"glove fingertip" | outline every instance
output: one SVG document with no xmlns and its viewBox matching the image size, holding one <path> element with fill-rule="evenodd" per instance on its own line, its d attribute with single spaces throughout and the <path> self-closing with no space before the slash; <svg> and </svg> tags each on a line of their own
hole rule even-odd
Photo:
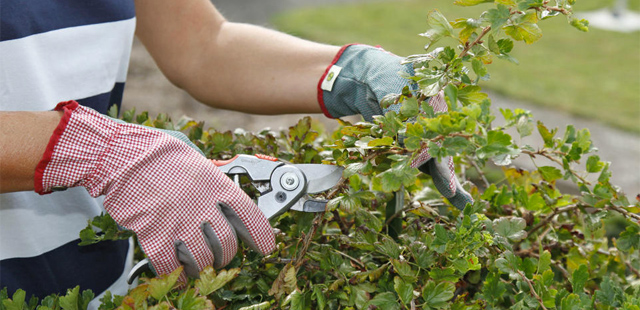
<svg viewBox="0 0 640 310">
<path fill-rule="evenodd" d="M 236 232 L 232 225 L 227 223 L 233 235 L 233 238 L 227 238 L 226 247 L 209 222 L 201 222 L 200 228 L 205 238 L 205 240 L 214 257 L 213 266 L 215 270 L 223 267 L 228 264 L 237 252 Z"/>
</svg>

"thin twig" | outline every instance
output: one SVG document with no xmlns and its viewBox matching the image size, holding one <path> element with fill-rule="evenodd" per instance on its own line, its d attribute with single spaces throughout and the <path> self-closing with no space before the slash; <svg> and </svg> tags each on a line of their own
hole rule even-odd
<svg viewBox="0 0 640 310">
<path fill-rule="evenodd" d="M 303 258 L 304 258 L 307 252 L 309 246 L 318 228 L 322 222 L 322 220 L 326 212 L 321 212 L 316 214 L 311 228 L 306 235 L 302 245 L 302 248 L 296 260 L 295 267 L 297 271 L 304 262 Z"/>
<path fill-rule="evenodd" d="M 490 184 L 484 173 L 474 160 L 470 157 L 468 157 L 468 163 L 469 161 L 474 168 L 475 168 L 479 175 L 485 186 L 485 188 L 489 188 L 490 186 Z"/>
<path fill-rule="evenodd" d="M 613 205 L 608 205 L 607 204 L 606 209 L 617 211 L 617 212 L 622 214 L 627 217 L 632 218 L 639 222 L 640 224 L 640 215 L 638 214 L 632 213 L 620 207 Z"/>
<path fill-rule="evenodd" d="M 537 230 L 543 227 L 552 221 L 555 216 L 559 214 L 571 211 L 579 207 L 579 205 L 575 204 L 564 207 L 554 209 L 552 214 L 551 214 L 546 217 L 536 225 L 527 232 L 529 236 L 530 235 Z"/>
<path fill-rule="evenodd" d="M 526 150 L 521 150 L 521 152 L 530 156 L 534 159 L 536 155 L 538 155 L 542 156 L 555 163 L 562 167 L 564 167 L 564 165 L 562 161 L 550 155 L 547 151 L 543 149 L 544 150 L 539 150 L 535 152 L 530 151 Z M 569 172 L 583 183 L 587 185 L 591 185 L 591 183 L 581 176 L 578 173 L 571 169 L 568 169 L 568 173 Z"/>
<path fill-rule="evenodd" d="M 528 285 L 530 288 L 532 294 L 537 300 L 542 308 L 542 309 L 547 310 L 547 309 L 544 305 L 543 301 L 539 295 L 536 292 L 534 288 L 531 280 L 527 278 L 525 274 L 521 271 L 519 270 L 516 272 L 518 272 Z"/>
<path fill-rule="evenodd" d="M 461 58 L 466 55 L 471 48 L 476 45 L 480 43 L 482 38 L 491 30 L 491 26 L 486 26 L 488 27 L 483 28 L 482 33 L 471 43 L 467 45 L 459 55 L 458 58 Z"/>
</svg>

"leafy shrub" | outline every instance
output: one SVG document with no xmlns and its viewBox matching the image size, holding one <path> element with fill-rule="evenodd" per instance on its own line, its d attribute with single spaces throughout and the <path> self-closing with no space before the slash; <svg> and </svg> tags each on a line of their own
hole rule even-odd
<svg viewBox="0 0 640 310">
<path fill-rule="evenodd" d="M 587 22 L 571 17 L 572 0 L 456 0 L 458 5 L 469 6 L 484 3 L 490 7 L 479 17 L 449 21 L 436 10 L 428 14 L 429 29 L 421 35 L 427 39 L 426 54 L 407 57 L 415 66 L 416 75 L 406 77 L 418 85 L 418 94 L 404 90 L 402 94 L 386 97 L 383 104 L 403 103 L 401 110 L 376 117 L 373 123 L 342 123 L 336 131 L 328 133 L 312 118 L 304 118 L 287 130 L 276 132 L 219 132 L 189 119 L 173 124 L 165 114 L 151 119 L 147 113 L 123 112 L 123 120 L 161 128 L 183 130 L 210 158 L 225 159 L 239 153 L 271 155 L 295 163 L 327 163 L 345 167 L 342 181 L 323 197 L 331 200 L 325 212 L 316 214 L 288 212 L 271 221 L 277 232 L 278 249 L 264 258 L 243 247 L 225 270 L 205 269 L 199 278 L 182 287 L 174 287 L 180 269 L 168 276 L 146 279 L 126 296 L 105 296 L 101 309 L 172 309 L 269 309 L 274 308 L 311 309 L 640 309 L 640 203 L 632 203 L 610 183 L 609 164 L 598 157 L 588 130 L 568 125 L 561 134 L 557 127 L 550 129 L 523 110 L 500 110 L 505 124 L 495 125 L 488 96 L 481 92 L 478 82 L 489 78 L 487 66 L 497 58 L 515 61 L 510 55 L 514 40 L 532 43 L 542 36 L 538 21 L 565 15 L 570 25 L 586 32 Z M 455 156 L 458 173 L 476 202 L 461 211 L 454 208 L 436 192 L 430 178 L 409 166 L 414 155 L 427 145 L 433 157 Z M 85 243 L 127 236 L 106 216 L 98 217 L 81 234 Z M 93 295 L 75 288 L 65 296 L 44 299 L 38 309 L 73 309 L 84 306 Z M 25 293 L 19 290 L 10 298 L 2 291 L 0 309 L 34 309 L 38 300 L 25 301 Z M 442 90 L 446 95 L 449 113 L 435 113 L 424 100 Z M 538 134 L 545 143 L 539 148 L 517 143 L 510 130 L 522 137 Z M 510 166 L 513 159 L 527 156 L 537 163 L 537 170 L 527 171 Z M 460 45 L 433 48 L 445 37 L 456 37 Z M 566 191 L 559 187 L 560 182 L 574 184 Z M 96 235 L 93 225 L 104 232 Z"/>
</svg>

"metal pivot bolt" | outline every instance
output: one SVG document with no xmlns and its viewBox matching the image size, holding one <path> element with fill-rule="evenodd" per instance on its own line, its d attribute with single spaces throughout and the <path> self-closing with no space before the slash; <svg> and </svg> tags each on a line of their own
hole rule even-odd
<svg viewBox="0 0 640 310">
<path fill-rule="evenodd" d="M 280 182 L 282 187 L 283 188 L 290 191 L 295 189 L 299 186 L 300 182 L 299 178 L 295 173 L 291 172 L 287 172 L 282 175 Z"/>
</svg>

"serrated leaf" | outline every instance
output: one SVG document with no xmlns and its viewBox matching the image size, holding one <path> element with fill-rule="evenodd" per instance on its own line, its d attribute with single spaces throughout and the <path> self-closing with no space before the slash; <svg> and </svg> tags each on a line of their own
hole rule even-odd
<svg viewBox="0 0 640 310">
<path fill-rule="evenodd" d="M 80 288 L 81 287 L 77 286 L 76 287 L 72 289 L 68 289 L 65 296 L 60 296 L 59 301 L 60 307 L 64 310 L 78 310 L 79 298 L 79 294 Z"/>
<path fill-rule="evenodd" d="M 541 274 L 547 270 L 550 270 L 551 260 L 551 254 L 548 250 L 544 250 L 540 255 L 538 261 L 537 274 Z"/>
<path fill-rule="evenodd" d="M 606 164 L 600 161 L 600 157 L 596 155 L 593 155 L 588 158 L 586 165 L 586 168 L 587 172 L 591 173 L 595 173 L 601 171 L 604 167 L 605 165 Z"/>
<path fill-rule="evenodd" d="M 197 290 L 192 288 L 183 292 L 178 298 L 175 304 L 177 309 L 186 310 L 199 310 L 214 309 L 213 303 L 208 299 L 204 296 L 199 296 Z"/>
<path fill-rule="evenodd" d="M 504 27 L 505 33 L 515 40 L 518 41 L 523 41 L 528 44 L 531 44 L 538 40 L 542 37 L 542 32 L 538 25 L 533 23 L 527 22 L 522 23 Z"/>
<path fill-rule="evenodd" d="M 586 265 L 582 264 L 579 268 L 574 270 L 572 274 L 571 281 L 572 286 L 573 288 L 573 292 L 578 293 L 582 292 L 584 289 L 584 287 L 589 278 L 589 273 L 588 269 Z"/>
<path fill-rule="evenodd" d="M 390 146 L 394 144 L 394 140 L 392 137 L 386 136 L 386 137 L 370 140 L 367 144 L 367 145 L 369 148 L 373 148 L 381 146 Z"/>
<path fill-rule="evenodd" d="M 473 85 L 467 86 L 462 88 L 458 90 L 458 100 L 467 105 L 472 104 L 480 104 L 483 100 L 488 99 L 488 95 L 481 92 L 481 88 L 478 86 Z"/>
<path fill-rule="evenodd" d="M 490 303 L 495 305 L 502 299 L 504 294 L 506 291 L 505 284 L 501 280 L 500 275 L 492 272 L 487 275 L 483 287 L 483 292 L 484 296 Z"/>
<path fill-rule="evenodd" d="M 181 274 L 183 270 L 182 265 L 175 270 L 171 273 L 167 275 L 162 275 L 149 281 L 149 286 L 148 290 L 151 296 L 156 300 L 160 300 L 173 288 Z"/>
<path fill-rule="evenodd" d="M 517 242 L 522 240 L 526 238 L 527 234 L 524 230 L 526 227 L 526 222 L 524 219 L 517 217 L 510 217 L 512 218 L 503 217 L 493 221 L 493 228 L 495 232 L 513 242 Z"/>
<path fill-rule="evenodd" d="M 25 297 L 26 299 L 26 293 L 23 289 L 19 289 L 14 292 L 12 299 L 8 299 L 2 300 L 3 306 L 6 307 L 6 310 L 22 310 L 26 308 Z"/>
<path fill-rule="evenodd" d="M 438 30 L 442 36 L 451 36 L 454 31 L 452 26 L 440 11 L 436 9 L 428 13 L 427 19 L 427 23 L 434 29 Z"/>
<path fill-rule="evenodd" d="M 391 310 L 400 309 L 400 305 L 397 301 L 394 292 L 384 292 L 374 296 L 366 305 L 372 305 L 377 307 L 381 309 L 387 309 Z"/>
<path fill-rule="evenodd" d="M 280 272 L 276 279 L 273 283 L 271 288 L 267 294 L 274 296 L 279 299 L 285 294 L 291 294 L 295 291 L 297 291 L 297 271 L 295 267 L 289 262 Z"/>
<path fill-rule="evenodd" d="M 640 226 L 633 224 L 629 224 L 625 229 L 620 235 L 620 236 L 616 241 L 616 245 L 618 249 L 625 252 L 629 252 L 635 249 L 636 251 L 640 250 Z"/>
<path fill-rule="evenodd" d="M 546 147 L 553 147 L 554 144 L 553 139 L 554 138 L 556 133 L 557 133 L 557 128 L 555 128 L 551 131 L 547 129 L 545 125 L 542 122 L 538 121 L 537 125 L 539 133 L 543 140 Z"/>
<path fill-rule="evenodd" d="M 509 20 L 511 13 L 508 7 L 503 4 L 497 4 L 496 8 L 488 10 L 485 15 L 485 17 L 491 24 L 492 29 L 497 30 Z"/>
<path fill-rule="evenodd" d="M 538 171 L 542 177 L 542 178 L 548 182 L 554 182 L 554 181 L 563 177 L 562 171 L 554 167 L 548 166 L 542 166 L 538 168 Z"/>
<path fill-rule="evenodd" d="M 220 270 L 216 275 L 216 271 L 210 266 L 209 266 L 202 270 L 200 274 L 200 278 L 195 281 L 195 287 L 199 289 L 201 295 L 205 296 L 210 294 L 225 286 L 229 282 L 235 278 L 240 272 L 240 268 L 234 268 L 226 270 Z"/>
<path fill-rule="evenodd" d="M 400 299 L 406 306 L 410 303 L 413 298 L 413 286 L 412 284 L 407 282 L 401 278 L 397 276 L 395 277 L 394 278 L 394 289 L 400 298 Z"/>
<path fill-rule="evenodd" d="M 437 284 L 432 281 L 428 281 L 424 287 L 422 291 L 422 296 L 425 301 L 425 304 L 430 308 L 436 309 L 440 309 L 444 307 L 451 298 L 453 298 L 455 290 L 455 284 L 448 282 L 442 282 Z"/>
</svg>

